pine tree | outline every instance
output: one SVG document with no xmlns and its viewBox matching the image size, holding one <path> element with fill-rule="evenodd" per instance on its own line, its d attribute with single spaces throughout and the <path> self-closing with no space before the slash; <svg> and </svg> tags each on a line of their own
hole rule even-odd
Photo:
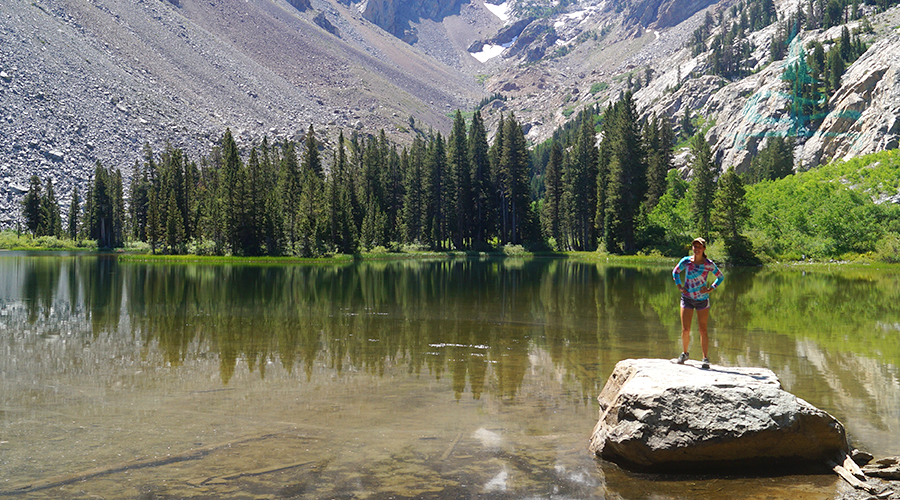
<svg viewBox="0 0 900 500">
<path fill-rule="evenodd" d="M 319 245 L 322 240 L 321 228 L 323 199 L 323 170 L 318 151 L 318 144 L 311 124 L 307 133 L 301 164 L 301 189 L 299 198 L 298 227 L 298 235 L 302 256 L 313 256 L 321 253 Z"/>
<path fill-rule="evenodd" d="M 139 241 L 147 241 L 147 221 L 149 206 L 149 193 L 152 183 L 156 181 L 158 174 L 153 152 L 149 143 L 145 143 L 143 147 L 144 163 L 139 163 L 136 159 L 132 174 L 132 180 L 129 190 L 129 225 L 132 238 Z"/>
<path fill-rule="evenodd" d="M 347 254 L 356 252 L 357 246 L 358 227 L 354 224 L 353 213 L 353 179 L 345 148 L 345 140 L 342 130 L 339 135 L 337 157 L 333 174 L 335 183 L 336 199 L 335 215 L 337 219 L 336 243 L 341 252 Z"/>
<path fill-rule="evenodd" d="M 713 228 L 726 239 L 736 240 L 740 237 L 742 228 L 750 216 L 750 210 L 745 201 L 745 190 L 743 182 L 732 166 L 723 174 L 718 183 L 718 188 L 714 197 L 712 220 Z"/>
<path fill-rule="evenodd" d="M 579 123 L 565 162 L 562 181 L 563 185 L 563 202 L 565 242 L 564 249 L 587 250 L 593 248 L 596 239 L 595 232 L 596 203 L 597 195 L 596 189 L 598 172 L 597 167 L 599 153 L 595 143 L 594 115 L 586 109 L 579 114 Z"/>
<path fill-rule="evenodd" d="M 221 141 L 222 157 L 222 163 L 219 172 L 221 178 L 218 195 L 221 201 L 224 226 L 223 231 L 227 249 L 233 254 L 239 254 L 241 249 L 241 230 L 244 219 L 244 190 L 243 167 L 238 150 L 230 129 L 227 129 Z M 166 200 L 160 200 L 163 204 Z"/>
<path fill-rule="evenodd" d="M 494 190 L 491 180 L 491 170 L 487 135 L 480 112 L 475 110 L 469 129 L 468 141 L 469 153 L 469 164 L 471 169 L 472 189 L 472 216 L 474 223 L 472 234 L 476 246 L 487 245 L 488 236 L 493 218 L 492 202 L 495 198 L 492 194 Z"/>
<path fill-rule="evenodd" d="M 48 178 L 46 182 L 46 186 L 44 195 L 41 201 L 41 209 L 44 229 L 43 234 L 50 236 L 58 237 L 62 237 L 62 222 L 59 205 L 55 195 L 52 179 Z"/>
<path fill-rule="evenodd" d="M 750 183 L 756 183 L 765 180 L 777 180 L 793 173 L 794 162 L 793 149 L 793 141 L 784 139 L 783 137 L 774 136 L 766 139 L 766 146 L 760 150 L 756 156 L 752 159 L 750 168 L 748 174 L 748 179 Z"/>
<path fill-rule="evenodd" d="M 245 219 L 242 223 L 242 253 L 246 255 L 259 255 L 263 250 L 264 229 L 266 208 L 266 197 L 264 175 L 257 148 L 253 147 L 251 150 L 246 167 L 246 173 L 247 181 L 244 201 L 246 208 Z"/>
<path fill-rule="evenodd" d="M 39 236 L 39 230 L 43 223 L 42 219 L 41 200 L 42 185 L 41 180 L 37 175 L 32 175 L 29 182 L 29 189 L 22 201 L 23 209 L 23 217 L 25 220 L 25 226 L 28 231 L 32 233 L 32 236 Z"/>
<path fill-rule="evenodd" d="M 673 156 L 672 151 L 674 138 L 669 120 L 665 118 L 659 119 L 654 115 L 651 120 L 644 128 L 644 140 L 647 150 L 647 193 L 644 205 L 644 213 L 650 213 L 657 203 L 659 199 L 665 192 L 667 188 L 666 178 L 669 170 L 672 166 Z"/>
<path fill-rule="evenodd" d="M 400 164 L 400 157 L 396 144 L 389 144 L 382 129 L 379 140 L 383 143 L 386 154 L 386 166 L 382 178 L 383 201 L 385 208 L 386 221 L 384 238 L 386 242 L 396 242 L 402 239 L 400 224 L 403 204 L 403 185 Z"/>
<path fill-rule="evenodd" d="M 118 171 L 110 173 L 98 160 L 96 164 L 90 197 L 89 211 L 86 215 L 87 219 L 87 229 L 89 237 L 97 241 L 98 248 L 114 248 L 122 245 L 123 224 L 124 218 L 123 209 L 121 177 Z"/>
<path fill-rule="evenodd" d="M 563 188 L 562 178 L 563 162 L 562 148 L 558 141 L 552 140 L 548 162 L 544 175 L 544 202 L 541 222 L 544 235 L 556 242 L 557 249 L 561 249 L 561 224 Z"/>
<path fill-rule="evenodd" d="M 416 136 L 409 151 L 404 150 L 401 156 L 401 163 L 404 174 L 403 178 L 404 186 L 403 221 L 403 233 L 405 241 L 412 243 L 420 243 L 424 242 L 423 233 L 423 218 L 425 214 L 424 205 L 425 200 L 424 185 L 424 165 L 426 146 L 419 136 Z"/>
<path fill-rule="evenodd" d="M 263 230 L 263 240 L 267 255 L 281 255 L 284 251 L 283 245 L 284 229 L 283 207 L 278 189 L 278 167 L 280 160 L 276 149 L 269 144 L 268 138 L 264 138 L 260 147 L 260 159 L 263 178 L 262 195 L 264 199 Z"/>
<path fill-rule="evenodd" d="M 470 215 L 474 205 L 473 201 L 469 154 L 465 124 L 461 112 L 457 110 L 451 132 L 448 141 L 448 162 L 449 178 L 451 189 L 449 204 L 453 218 L 452 231 L 452 238 L 456 248 L 461 249 L 469 246 L 471 242 L 472 232 Z"/>
<path fill-rule="evenodd" d="M 147 170 L 149 165 L 145 162 L 142 169 L 136 160 L 133 172 L 131 185 L 129 190 L 130 194 L 129 199 L 129 225 L 132 238 L 139 241 L 147 241 L 147 221 L 149 206 L 149 196 L 150 184 Z M 144 146 L 149 149 L 149 144 Z"/>
<path fill-rule="evenodd" d="M 300 178 L 300 168 L 296 153 L 295 145 L 293 141 L 284 140 L 281 146 L 282 151 L 278 179 L 278 190 L 282 206 L 283 227 L 286 232 L 286 246 L 291 254 L 298 239 L 297 228 L 297 212 L 299 204 L 299 195 L 301 187 Z"/>
<path fill-rule="evenodd" d="M 123 246 L 125 242 L 125 224 L 126 216 L 124 194 L 124 184 L 121 172 L 118 168 L 111 173 L 111 180 L 112 184 L 111 189 L 112 204 L 113 208 L 112 220 L 113 228 L 113 247 L 118 248 Z"/>
<path fill-rule="evenodd" d="M 183 253 L 185 244 L 184 237 L 184 225 L 181 212 L 178 208 L 177 204 L 176 193 L 174 189 L 169 189 L 166 204 L 166 212 L 167 216 L 166 225 L 166 243 L 168 248 L 168 252 L 176 254 Z"/>
<path fill-rule="evenodd" d="M 605 129 L 604 140 L 608 152 L 607 183 L 604 217 L 604 240 L 607 251 L 631 253 L 635 251 L 635 239 L 636 219 L 647 192 L 647 169 L 644 149 L 638 123 L 636 111 L 631 93 L 626 93 L 608 112 L 604 124 Z"/>
<path fill-rule="evenodd" d="M 445 242 L 447 225 L 446 220 L 447 216 L 445 195 L 447 191 L 446 185 L 447 169 L 447 160 L 445 144 L 441 134 L 437 133 L 431 140 L 426 155 L 427 159 L 425 171 L 426 180 L 425 201 L 425 222 L 424 227 L 427 240 L 432 248 L 445 249 Z"/>
<path fill-rule="evenodd" d="M 80 201 L 78 189 L 76 184 L 73 189 L 67 223 L 67 234 L 70 239 L 74 240 L 78 240 L 78 220 L 80 209 Z"/>
<path fill-rule="evenodd" d="M 522 129 L 514 115 L 510 114 L 504 123 L 504 139 L 498 166 L 498 187 L 500 191 L 501 209 L 501 228 L 500 237 L 501 243 L 521 244 L 532 229 L 529 183 L 528 178 L 530 171 L 530 158 Z"/>
<path fill-rule="evenodd" d="M 713 161 L 710 147 L 703 134 L 699 133 L 690 140 L 693 159 L 691 166 L 692 174 L 689 193 L 691 204 L 691 217 L 695 221 L 697 233 L 709 241 L 711 230 L 711 215 L 715 190 L 716 167 Z"/>
</svg>

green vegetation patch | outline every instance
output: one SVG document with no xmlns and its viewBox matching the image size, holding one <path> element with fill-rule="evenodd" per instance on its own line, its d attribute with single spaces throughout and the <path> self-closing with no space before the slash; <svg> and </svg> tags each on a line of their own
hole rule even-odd
<svg viewBox="0 0 900 500">
<path fill-rule="evenodd" d="M 68 239 L 63 239 L 52 236 L 44 236 L 34 237 L 30 235 L 20 235 L 11 230 L 0 231 L 0 249 L 7 250 L 50 251 L 97 251 L 96 241 L 92 240 L 85 240 L 75 241 Z"/>
</svg>

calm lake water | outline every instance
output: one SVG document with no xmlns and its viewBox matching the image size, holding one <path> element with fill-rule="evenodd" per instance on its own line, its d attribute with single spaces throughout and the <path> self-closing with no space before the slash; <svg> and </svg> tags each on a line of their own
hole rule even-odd
<svg viewBox="0 0 900 500">
<path fill-rule="evenodd" d="M 555 259 L 400 261 L 326 265 L 258 266 L 120 263 L 113 257 L 4 253 L 0 261 L 0 495 L 26 498 L 436 498 L 654 498 L 834 498 L 837 476 L 737 477 L 636 475 L 592 458 L 586 447 L 598 414 L 596 398 L 617 361 L 627 358 L 674 358 L 679 352 L 678 294 L 667 266 L 628 267 Z M 777 372 L 785 388 L 843 421 L 854 444 L 879 456 L 900 455 L 900 271 L 821 268 L 725 269 L 726 282 L 714 293 L 710 327 L 712 363 L 730 366 L 765 366 Z"/>
</svg>

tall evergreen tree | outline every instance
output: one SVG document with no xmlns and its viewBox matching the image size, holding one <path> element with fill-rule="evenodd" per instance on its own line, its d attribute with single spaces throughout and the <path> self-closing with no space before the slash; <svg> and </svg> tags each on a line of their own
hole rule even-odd
<svg viewBox="0 0 900 500">
<path fill-rule="evenodd" d="M 354 224 L 353 213 L 353 202 L 354 196 L 353 173 L 346 154 L 343 131 L 339 133 L 337 158 L 335 166 L 336 198 L 338 205 L 336 209 L 337 223 L 338 247 L 343 253 L 348 254 L 356 252 L 357 246 L 358 227 Z"/>
<path fill-rule="evenodd" d="M 504 140 L 499 158 L 498 179 L 498 187 L 500 191 L 501 210 L 500 215 L 501 222 L 500 243 L 522 244 L 533 229 L 531 216 L 530 195 L 528 178 L 530 171 L 530 157 L 522 129 L 514 115 L 510 113 L 504 123 Z"/>
<path fill-rule="evenodd" d="M 644 128 L 644 141 L 647 151 L 647 192 L 644 209 L 646 213 L 650 213 L 657 204 L 659 199 L 665 192 L 667 188 L 666 178 L 669 170 L 672 166 L 673 156 L 672 151 L 674 138 L 670 122 L 665 118 L 659 119 L 655 114 Z"/>
<path fill-rule="evenodd" d="M 766 139 L 766 146 L 760 150 L 756 156 L 752 159 L 748 177 L 749 182 L 756 183 L 765 180 L 777 180 L 793 173 L 794 162 L 793 149 L 793 141 L 782 137 L 774 136 Z"/>
<path fill-rule="evenodd" d="M 717 174 L 717 167 L 713 161 L 710 147 L 702 133 L 697 133 L 690 141 L 693 158 L 691 165 L 692 176 L 689 191 L 691 216 L 696 225 L 698 235 L 708 240 L 711 232 L 711 215 L 715 190 L 715 178 Z"/>
<path fill-rule="evenodd" d="M 227 129 L 221 141 L 222 163 L 219 171 L 221 179 L 219 186 L 219 196 L 222 206 L 222 215 L 224 219 L 224 236 L 227 249 L 234 254 L 239 254 L 241 249 L 241 234 L 242 224 L 245 219 L 244 208 L 244 189 L 243 166 L 238 150 L 230 129 Z M 166 200 L 157 200 L 163 203 Z"/>
<path fill-rule="evenodd" d="M 594 115 L 585 111 L 580 114 L 580 124 L 569 153 L 564 172 L 565 225 L 567 236 L 566 248 L 578 250 L 587 250 L 594 247 L 596 238 L 595 229 L 596 205 L 597 193 L 598 157 L 599 153 L 595 143 Z"/>
<path fill-rule="evenodd" d="M 425 240 L 423 232 L 423 220 L 425 215 L 424 168 L 426 149 L 424 141 L 418 136 L 414 138 L 409 151 L 404 150 L 401 156 L 401 163 L 404 174 L 403 180 L 404 184 L 403 223 L 403 232 L 405 241 L 412 243 L 421 243 Z"/>
<path fill-rule="evenodd" d="M 305 256 L 317 255 L 321 253 L 320 245 L 323 235 L 321 231 L 322 227 L 324 198 L 323 199 L 324 176 L 313 127 L 310 125 L 307 134 L 301 164 L 301 189 L 299 199 L 299 211 L 297 216 L 299 241 L 301 254 Z"/>
<path fill-rule="evenodd" d="M 445 239 L 447 235 L 447 217 L 445 196 L 447 192 L 447 159 L 445 143 L 441 134 L 437 133 L 431 139 L 426 155 L 427 161 L 425 171 L 426 181 L 425 200 L 425 211 L 424 228 L 430 246 L 437 249 L 445 249 Z"/>
<path fill-rule="evenodd" d="M 264 206 L 263 223 L 263 238 L 264 246 L 268 255 L 279 255 L 283 253 L 284 223 L 282 199 L 278 190 L 278 181 L 280 158 L 276 148 L 269 144 L 268 138 L 264 138 L 260 146 L 260 159 L 262 175 L 262 193 Z"/>
<path fill-rule="evenodd" d="M 545 189 L 542 219 L 542 226 L 545 236 L 554 240 L 557 245 L 557 249 L 561 249 L 561 224 L 563 188 L 562 178 L 563 162 L 562 148 L 558 141 L 552 140 L 548 162 L 544 175 L 544 181 Z"/>
<path fill-rule="evenodd" d="M 175 189 L 169 189 L 166 201 L 166 221 L 165 225 L 166 229 L 166 244 L 169 253 L 178 254 L 183 253 L 185 244 L 184 233 L 184 222 L 182 218 L 182 214 L 178 207 Z"/>
<path fill-rule="evenodd" d="M 147 221 L 149 206 L 149 196 L 150 184 L 147 170 L 149 166 L 145 162 L 142 168 L 140 163 L 136 161 L 134 167 L 131 183 L 129 189 L 129 222 L 130 236 L 134 239 L 140 241 L 147 241 Z M 149 149 L 149 144 L 144 146 Z"/>
<path fill-rule="evenodd" d="M 80 210 L 80 205 L 81 201 L 79 196 L 78 188 L 76 184 L 73 188 L 67 223 L 67 234 L 70 239 L 74 240 L 78 240 L 78 221 Z"/>
<path fill-rule="evenodd" d="M 457 249 L 468 247 L 471 243 L 473 229 L 471 223 L 471 215 L 474 205 L 469 158 L 469 149 L 465 124 L 461 112 L 457 110 L 451 132 L 448 141 L 448 164 L 450 183 L 452 191 L 449 205 L 452 211 L 453 223 L 452 237 L 454 244 Z"/>
<path fill-rule="evenodd" d="M 604 212 L 604 240 L 607 251 L 630 253 L 636 251 L 635 242 L 636 219 L 647 192 L 647 171 L 645 155 L 635 107 L 631 92 L 624 94 L 622 99 L 607 111 L 607 117 L 604 121 L 605 132 L 604 140 L 609 156 L 603 160 L 608 162 L 606 169 L 608 173 Z"/>
<path fill-rule="evenodd" d="M 472 216 L 474 224 L 472 235 L 476 245 L 486 245 L 491 225 L 490 221 L 494 220 L 491 201 L 496 198 L 492 196 L 493 188 L 491 180 L 491 171 L 487 135 L 480 111 L 475 110 L 471 121 L 467 143 L 469 148 L 469 164 L 471 169 L 472 189 Z"/>
<path fill-rule="evenodd" d="M 122 247 L 125 242 L 125 221 L 127 216 L 125 208 L 124 189 L 124 182 L 120 169 L 115 169 L 111 174 L 111 178 L 112 186 L 111 186 L 113 210 L 113 232 L 114 236 L 113 247 Z"/>
<path fill-rule="evenodd" d="M 28 231 L 32 233 L 32 236 L 39 236 L 39 230 L 43 224 L 42 215 L 42 205 L 41 201 L 42 197 L 42 183 L 40 178 L 36 175 L 32 175 L 29 181 L 29 189 L 22 201 L 23 209 L 23 216 L 25 220 L 25 226 Z"/>
<path fill-rule="evenodd" d="M 120 207 L 123 206 L 121 191 L 121 176 L 117 173 L 112 173 L 108 170 L 98 161 L 96 165 L 90 195 L 90 211 L 86 213 L 88 234 L 90 238 L 96 240 L 99 248 L 114 248 L 122 245 L 122 241 L 124 214 Z"/>
<path fill-rule="evenodd" d="M 281 146 L 282 151 L 278 179 L 278 190 L 282 204 L 283 218 L 283 226 L 286 233 L 286 243 L 289 253 L 293 252 L 294 246 L 298 240 L 297 225 L 297 218 L 299 203 L 299 195 L 301 188 L 301 174 L 294 141 L 284 140 Z"/>
<path fill-rule="evenodd" d="M 266 214 L 266 204 L 265 177 L 257 148 L 253 147 L 251 150 L 246 167 L 246 186 L 244 203 L 246 207 L 245 212 L 245 217 L 241 224 L 241 238 L 242 254 L 247 255 L 258 255 L 264 250 L 264 234 Z"/>
<path fill-rule="evenodd" d="M 712 217 L 711 221 L 714 229 L 727 239 L 736 240 L 740 238 L 742 229 L 750 216 L 750 209 L 746 204 L 744 183 L 732 166 L 719 178 L 718 187 L 714 197 Z"/>
<path fill-rule="evenodd" d="M 50 236 L 58 237 L 62 236 L 62 223 L 60 207 L 56 198 L 55 191 L 53 187 L 52 179 L 48 178 L 45 185 L 45 192 L 41 202 L 41 209 L 44 229 L 43 234 Z"/>
</svg>

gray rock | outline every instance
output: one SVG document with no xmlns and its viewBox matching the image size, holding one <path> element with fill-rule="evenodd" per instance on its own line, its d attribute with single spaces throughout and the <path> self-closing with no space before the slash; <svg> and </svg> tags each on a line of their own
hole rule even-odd
<svg viewBox="0 0 900 500">
<path fill-rule="evenodd" d="M 768 369 L 713 366 L 711 370 L 701 370 L 697 361 L 680 366 L 668 360 L 620 360 L 599 396 L 600 417 L 591 437 L 590 450 L 598 456 L 630 469 L 700 471 L 752 466 L 777 467 L 792 465 L 822 464 L 839 451 L 849 451 L 844 426 L 827 413 L 781 389 L 777 376 Z"/>
<path fill-rule="evenodd" d="M 824 160 L 837 159 L 846 159 L 887 149 L 896 149 L 898 144 L 897 136 L 900 132 L 900 33 L 895 32 L 872 46 L 849 68 L 842 78 L 843 85 L 830 100 L 830 111 L 816 132 L 804 146 L 801 156 L 806 164 L 816 164 Z"/>
<path fill-rule="evenodd" d="M 45 152 L 45 156 L 49 159 L 53 161 L 58 162 L 64 160 L 65 156 L 64 152 L 56 149 L 52 149 Z"/>
</svg>

